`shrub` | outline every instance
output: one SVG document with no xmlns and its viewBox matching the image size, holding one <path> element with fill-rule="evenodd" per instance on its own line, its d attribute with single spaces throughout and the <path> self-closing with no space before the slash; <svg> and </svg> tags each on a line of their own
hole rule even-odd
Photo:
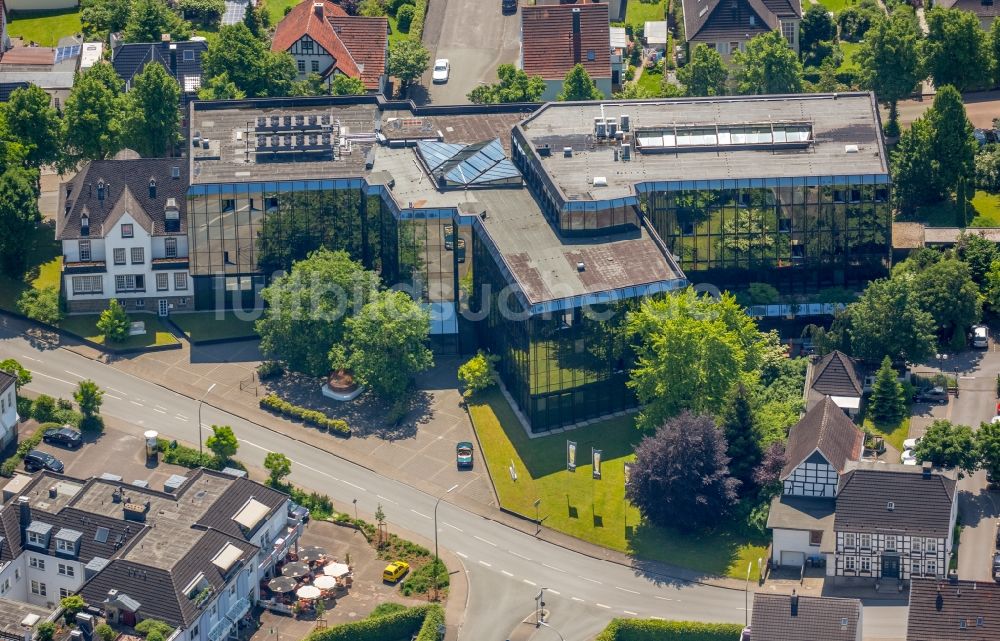
<svg viewBox="0 0 1000 641">
<path fill-rule="evenodd" d="M 281 398 L 276 394 L 272 393 L 260 399 L 259 405 L 263 408 L 284 416 L 300 420 L 304 423 L 329 431 L 341 436 L 347 437 L 351 435 L 351 430 L 345 421 L 328 417 L 322 412 L 294 405 Z"/>
<path fill-rule="evenodd" d="M 435 568 L 437 568 L 437 585 L 439 589 L 447 588 L 449 584 L 449 574 L 443 560 L 432 560 L 411 573 L 401 585 L 401 591 L 404 596 L 409 596 L 417 594 L 427 594 L 433 589 L 434 583 Z"/>
<path fill-rule="evenodd" d="M 416 0 L 414 14 L 412 21 L 411 21 L 409 33 L 411 37 L 419 40 L 422 36 L 428 3 L 428 0 Z"/>
<path fill-rule="evenodd" d="M 398 12 L 402 7 L 407 6 L 413 6 L 415 0 L 389 0 L 387 4 L 390 14 L 398 16 Z"/>
<path fill-rule="evenodd" d="M 62 312 L 60 307 L 59 292 L 56 287 L 47 287 L 42 289 L 29 289 L 23 292 L 16 303 L 19 311 L 30 319 L 50 325 L 55 325 L 62 319 Z"/>
<path fill-rule="evenodd" d="M 95 627 L 96 634 L 100 637 L 101 641 L 113 641 L 117 636 L 117 634 L 111 626 L 106 623 L 102 623 Z"/>
<path fill-rule="evenodd" d="M 53 638 L 56 631 L 56 626 L 54 622 L 48 621 L 40 622 L 36 629 L 36 636 L 39 641 L 52 641 Z"/>
<path fill-rule="evenodd" d="M 464 387 L 463 396 L 467 398 L 494 385 L 495 381 L 495 374 L 494 363 L 497 357 L 480 352 L 458 368 L 458 378 Z"/>
<path fill-rule="evenodd" d="M 32 417 L 32 410 L 33 402 L 28 398 L 17 396 L 16 400 L 17 412 L 22 420 Z"/>
<path fill-rule="evenodd" d="M 69 425 L 75 427 L 80 427 L 84 418 L 82 414 L 72 409 L 57 409 L 53 414 L 51 418 L 51 422 L 61 425 Z"/>
<path fill-rule="evenodd" d="M 282 364 L 277 361 L 264 361 L 257 367 L 258 377 L 260 380 L 264 380 L 283 375 L 285 370 Z"/>
<path fill-rule="evenodd" d="M 107 342 L 112 343 L 125 341 L 128 337 L 130 322 L 124 308 L 116 299 L 110 299 L 108 308 L 101 312 L 99 319 L 96 325 L 97 329 L 101 332 Z"/>
<path fill-rule="evenodd" d="M 743 626 L 738 624 L 720 624 L 680 621 L 667 621 L 652 619 L 620 619 L 616 618 L 596 637 L 594 641 L 728 641 L 739 638 Z"/>
<path fill-rule="evenodd" d="M 415 638 L 415 641 L 438 641 L 438 626 L 443 625 L 445 620 L 442 608 L 435 603 L 406 609 L 379 617 L 371 617 L 358 621 L 315 631 L 306 637 L 306 641 L 383 641 L 387 639 L 404 639 Z"/>
<path fill-rule="evenodd" d="M 72 410 L 73 406 L 72 402 L 67 399 L 61 398 L 56 399 L 56 407 L 61 410 Z"/>
<path fill-rule="evenodd" d="M 78 595 L 71 595 L 61 599 L 60 605 L 64 610 L 64 619 L 67 625 L 74 623 L 76 614 L 84 609 L 87 605 L 82 596 Z"/>
<path fill-rule="evenodd" d="M 193 469 L 200 467 L 217 470 L 222 469 L 224 466 L 220 460 L 210 453 L 201 453 L 196 449 L 181 445 L 175 441 L 169 442 L 164 439 L 158 439 L 158 450 L 163 453 L 165 462 Z"/>
<path fill-rule="evenodd" d="M 397 25 L 399 30 L 404 33 L 408 33 L 414 16 L 415 10 L 414 6 L 409 4 L 405 4 L 397 11 Z"/>
<path fill-rule="evenodd" d="M 0 474 L 6 477 L 12 476 L 18 465 L 22 462 L 25 455 L 31 450 L 38 446 L 46 430 L 55 427 L 62 427 L 57 423 L 42 423 L 31 436 L 19 442 L 15 454 L 4 461 L 0 466 Z"/>
<path fill-rule="evenodd" d="M 135 625 L 135 631 L 147 638 L 156 631 L 163 639 L 168 638 L 173 631 L 173 627 L 163 621 L 155 619 L 146 619 Z"/>
<path fill-rule="evenodd" d="M 40 422 L 52 422 L 56 407 L 54 398 L 44 394 L 40 394 L 34 401 L 31 406 L 31 417 Z"/>
<path fill-rule="evenodd" d="M 224 0 L 179 0 L 177 7 L 182 10 L 186 19 L 199 22 L 204 25 L 209 26 L 218 25 L 225 11 L 225 4 Z"/>
</svg>

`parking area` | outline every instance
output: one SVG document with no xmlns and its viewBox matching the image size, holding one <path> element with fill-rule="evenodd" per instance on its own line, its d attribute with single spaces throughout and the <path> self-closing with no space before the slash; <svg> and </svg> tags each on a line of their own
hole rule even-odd
<svg viewBox="0 0 1000 641">
<path fill-rule="evenodd" d="M 495 68 L 500 64 L 517 62 L 520 49 L 520 12 L 501 13 L 501 0 L 433 0 L 430 4 L 422 41 L 431 53 L 432 64 L 435 59 L 444 58 L 451 60 L 451 74 L 446 84 L 432 84 L 430 70 L 423 76 L 422 85 L 427 94 L 418 96 L 420 90 L 414 89 L 411 96 L 418 102 L 441 105 L 468 103 L 466 95 L 479 84 L 496 82 Z"/>
</svg>

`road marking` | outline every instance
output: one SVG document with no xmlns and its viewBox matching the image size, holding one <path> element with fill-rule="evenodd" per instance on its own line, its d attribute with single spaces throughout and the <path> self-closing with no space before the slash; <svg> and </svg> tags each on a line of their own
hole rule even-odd
<svg viewBox="0 0 1000 641">
<path fill-rule="evenodd" d="M 189 418 L 182 414 L 178 413 L 175 416 L 183 420 L 189 420 Z"/>
<path fill-rule="evenodd" d="M 33 372 L 34 375 L 37 375 L 54 380 L 64 383 L 68 385 L 75 385 L 72 382 L 52 376 L 39 372 Z"/>
<path fill-rule="evenodd" d="M 142 407 L 144 406 L 144 404 L 136 401 L 129 401 L 133 404 L 137 406 Z"/>
<path fill-rule="evenodd" d="M 491 546 L 496 547 L 498 546 L 494 543 L 486 539 L 474 535 L 474 538 Z"/>
<path fill-rule="evenodd" d="M 486 567 L 492 567 L 492 565 L 490 563 L 480 560 L 478 563 Z"/>
<path fill-rule="evenodd" d="M 673 601 L 674 599 L 669 598 L 660 596 L 656 596 L 654 595 L 656 599 L 667 601 Z"/>
<path fill-rule="evenodd" d="M 596 606 L 602 608 L 607 609 L 611 609 L 610 606 L 600 603 L 595 603 Z"/>
<path fill-rule="evenodd" d="M 531 559 L 515 551 L 510 550 L 510 553 L 515 556 L 524 560 L 531 561 Z"/>
<path fill-rule="evenodd" d="M 340 481 L 362 492 L 366 492 L 368 491 L 364 488 L 348 481 L 344 480 Z"/>
<path fill-rule="evenodd" d="M 112 387 L 108 387 L 107 389 L 123 395 L 127 395 L 126 393 L 122 391 Z"/>
<path fill-rule="evenodd" d="M 468 559 L 468 556 L 465 554 L 461 552 L 456 552 L 458 551 L 454 552 L 459 556 L 464 559 Z"/>
<path fill-rule="evenodd" d="M 166 411 L 168 409 L 164 407 L 159 405 L 157 405 L 153 406 L 158 409 Z"/>
<path fill-rule="evenodd" d="M 631 611 L 627 610 L 623 610 L 624 613 L 630 615 L 634 616 L 638 616 L 638 613 Z"/>
<path fill-rule="evenodd" d="M 107 398 L 115 399 L 116 400 L 123 400 L 122 398 L 105 392 L 103 396 Z"/>
<path fill-rule="evenodd" d="M 637 591 L 629 589 L 619 586 L 615 586 L 614 585 L 615 589 L 625 592 L 635 594 L 641 594 Z"/>
<path fill-rule="evenodd" d="M 173 417 L 175 420 L 183 422 L 185 422 L 189 419 L 187 419 L 178 415 Z"/>
<path fill-rule="evenodd" d="M 79 374 L 68 370 L 64 370 L 64 372 L 72 376 L 82 379 L 87 378 Z"/>
<path fill-rule="evenodd" d="M 153 411 L 163 414 L 164 414 L 168 413 L 164 410 L 162 410 L 157 408 L 153 408 Z"/>
<path fill-rule="evenodd" d="M 376 494 L 377 498 L 387 502 L 392 503 L 398 505 L 398 502 L 395 501 L 389 498 L 383 496 L 379 494 Z"/>
<path fill-rule="evenodd" d="M 30 356 L 25 355 L 21 355 L 20 358 L 23 358 L 32 361 L 37 362 L 41 362 L 41 360 Z"/>
<path fill-rule="evenodd" d="M 570 598 L 574 601 L 581 602 L 585 601 L 581 598 L 580 598 L 574 596 Z"/>
<path fill-rule="evenodd" d="M 513 574 L 505 570 L 501 570 L 502 574 L 503 574 L 509 577 L 513 577 Z"/>
<path fill-rule="evenodd" d="M 410 511 L 417 515 L 427 519 L 431 519 L 431 517 L 417 511 L 411 508 Z"/>
<path fill-rule="evenodd" d="M 460 532 L 464 532 L 465 531 L 456 526 L 446 522 L 443 522 L 443 525 L 450 527 Z"/>
<path fill-rule="evenodd" d="M 558 591 L 553 589 L 550 589 L 549 592 L 556 595 L 561 595 L 561 592 Z"/>
<path fill-rule="evenodd" d="M 554 566 L 545 563 L 541 564 L 545 567 L 549 568 L 562 573 L 566 573 L 566 571 Z"/>
<path fill-rule="evenodd" d="M 527 579 L 523 579 L 523 582 L 529 585 L 533 586 L 537 586 L 537 583 L 534 582 Z"/>
<path fill-rule="evenodd" d="M 578 578 L 597 584 L 602 584 L 601 582 L 578 574 Z"/>
</svg>

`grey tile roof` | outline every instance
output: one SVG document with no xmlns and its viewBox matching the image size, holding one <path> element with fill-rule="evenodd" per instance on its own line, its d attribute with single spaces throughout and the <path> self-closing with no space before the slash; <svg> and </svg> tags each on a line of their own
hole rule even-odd
<svg viewBox="0 0 1000 641">
<path fill-rule="evenodd" d="M 269 517 L 276 510 L 284 506 L 287 499 L 287 495 L 257 482 L 246 478 L 236 478 L 215 502 L 212 508 L 204 513 L 196 525 L 217 530 L 235 538 L 246 540 L 251 533 L 245 532 L 233 518 L 237 513 L 251 498 L 269 507 Z M 221 476 L 229 476 L 215 472 L 210 472 L 206 470 L 204 474 L 217 474 Z"/>
<path fill-rule="evenodd" d="M 857 599 L 802 596 L 756 593 L 754 597 L 751 624 L 751 641 L 854 641 L 859 637 L 858 633 L 861 622 L 862 603 Z"/>
<path fill-rule="evenodd" d="M 975 582 L 969 581 L 945 582 L 927 578 L 913 578 L 910 588 L 907 641 L 995 641 L 1000 638 L 1000 585 L 994 582 Z"/>
<path fill-rule="evenodd" d="M 823 395 L 853 397 L 860 397 L 863 393 L 862 385 L 858 378 L 854 361 L 848 356 L 840 351 L 834 350 L 818 361 L 813 367 L 813 374 L 811 382 L 811 388 Z"/>
<path fill-rule="evenodd" d="M 11 385 L 15 384 L 17 380 L 15 376 L 5 371 L 0 370 L 0 392 L 6 391 Z"/>
<path fill-rule="evenodd" d="M 956 492 L 956 482 L 952 474 L 935 471 L 925 478 L 920 467 L 912 466 L 879 464 L 865 462 L 850 464 L 841 478 L 834 530 L 873 533 L 895 533 L 942 538 L 950 537 L 950 515 Z M 888 508 L 892 501 L 892 511 Z"/>
<path fill-rule="evenodd" d="M 790 429 L 786 450 L 786 463 L 781 475 L 782 480 L 815 451 L 819 451 L 831 466 L 842 473 L 847 462 L 858 460 L 862 452 L 864 435 L 848 416 L 827 396 L 804 415 L 802 419 Z"/>
</svg>

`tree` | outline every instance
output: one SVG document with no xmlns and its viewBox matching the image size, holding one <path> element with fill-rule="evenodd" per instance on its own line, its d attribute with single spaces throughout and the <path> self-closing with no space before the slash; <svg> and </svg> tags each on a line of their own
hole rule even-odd
<svg viewBox="0 0 1000 641">
<path fill-rule="evenodd" d="M 700 413 L 718 414 L 724 406 L 730 390 L 749 372 L 755 371 L 760 365 L 769 346 L 767 335 L 761 333 L 732 295 L 726 293 L 717 301 L 689 289 L 664 299 L 643 299 L 639 309 L 627 315 L 625 332 L 633 340 L 636 360 L 628 383 L 644 406 L 637 424 L 643 429 L 651 429 L 685 409 Z"/>
<path fill-rule="evenodd" d="M 847 333 L 849 337 L 852 355 L 869 363 L 878 363 L 887 355 L 894 362 L 919 362 L 934 353 L 934 317 L 920 307 L 909 278 L 881 279 L 871 282 L 859 299 L 848 307 Z"/>
<path fill-rule="evenodd" d="M 361 0 L 358 11 L 359 15 L 367 17 L 379 17 L 387 15 L 387 10 L 384 4 L 381 0 Z"/>
<path fill-rule="evenodd" d="M 430 58 L 430 53 L 417 39 L 405 38 L 390 44 L 386 70 L 387 74 L 398 78 L 401 84 L 400 95 L 405 96 L 411 83 L 422 76 L 429 66 Z"/>
<path fill-rule="evenodd" d="M 55 163 L 60 157 L 61 149 L 61 126 L 58 113 L 50 104 L 50 98 L 44 90 L 30 83 L 27 87 L 15 89 L 10 95 L 8 102 L 0 104 L 0 117 L 5 119 L 13 140 L 20 144 L 25 154 L 24 162 L 29 168 L 38 169 L 43 165 Z"/>
<path fill-rule="evenodd" d="M 895 426 L 903 417 L 906 411 L 906 405 L 902 387 L 898 380 L 897 373 L 893 368 L 890 358 L 886 356 L 877 372 L 870 401 L 869 412 L 873 420 L 877 426 Z"/>
<path fill-rule="evenodd" d="M 287 96 L 297 75 L 296 63 L 287 52 L 271 52 L 265 39 L 256 37 L 244 23 L 221 26 L 218 37 L 212 41 L 202 58 L 203 76 L 211 81 L 217 77 L 227 74 L 227 81 L 212 86 L 216 88 L 228 88 L 229 81 L 248 97 Z"/>
<path fill-rule="evenodd" d="M 379 526 L 383 525 L 386 521 L 385 513 L 380 502 L 379 504 L 378 502 L 376 511 L 374 515 L 376 521 Z"/>
<path fill-rule="evenodd" d="M 978 18 L 974 13 L 966 11 L 952 11 L 936 6 L 926 12 L 927 34 L 923 44 L 923 54 L 929 74 L 938 88 L 951 85 L 962 91 L 986 88 L 992 81 L 995 64 L 987 34 L 982 29 Z"/>
<path fill-rule="evenodd" d="M 330 86 L 330 93 L 337 96 L 350 95 L 363 95 L 367 92 L 363 81 L 359 78 L 354 78 L 341 74 L 336 74 Z"/>
<path fill-rule="evenodd" d="M 974 129 L 967 116 L 962 97 L 954 86 L 938 86 L 932 107 L 927 114 L 933 132 L 932 145 L 933 157 L 937 176 L 945 194 L 973 179 L 975 171 L 975 156 L 978 146 L 973 135 Z"/>
<path fill-rule="evenodd" d="M 264 462 L 264 467 L 269 473 L 269 481 L 272 486 L 277 487 L 281 485 L 283 479 L 291 473 L 291 461 L 285 454 L 278 452 L 269 452 L 266 456 Z"/>
<path fill-rule="evenodd" d="M 284 361 L 290 369 L 314 376 L 326 375 L 330 370 L 329 351 L 344 340 L 346 314 L 348 310 L 360 309 L 373 297 L 379 283 L 376 273 L 365 270 L 344 251 L 332 252 L 321 248 L 295 264 L 290 273 L 276 278 L 260 293 L 268 305 L 263 316 L 256 324 L 256 329 L 261 338 L 261 350 L 265 357 Z"/>
<path fill-rule="evenodd" d="M 644 437 L 636 450 L 636 458 L 631 468 L 630 481 L 626 489 L 626 498 L 638 508 L 647 520 L 657 525 L 688 530 L 701 529 L 718 523 L 736 502 L 739 481 L 730 477 L 728 468 L 727 445 L 724 437 L 708 416 L 696 416 L 685 412 L 663 424 L 653 435 Z"/>
<path fill-rule="evenodd" d="M 35 189 L 38 175 L 37 171 L 18 167 L 10 167 L 0 175 L 0 266 L 5 274 L 17 278 L 21 277 L 28 266 L 28 257 L 34 246 L 34 232 L 36 224 L 41 220 Z"/>
<path fill-rule="evenodd" d="M 955 425 L 945 419 L 937 419 L 928 428 L 914 450 L 914 456 L 920 461 L 930 461 L 935 467 L 957 468 L 970 473 L 975 471 L 978 467 L 978 453 L 971 428 L 965 425 Z"/>
<path fill-rule="evenodd" d="M 986 277 L 994 261 L 1000 259 L 1000 250 L 994 242 L 977 233 L 963 232 L 959 238 L 956 248 L 957 256 L 968 265 L 971 277 L 978 285 L 983 286 L 986 282 Z"/>
<path fill-rule="evenodd" d="M 831 13 L 821 4 L 811 4 L 804 13 L 800 24 L 799 39 L 800 50 L 804 58 L 813 52 L 814 46 L 820 42 L 836 40 L 837 34 L 837 26 Z"/>
<path fill-rule="evenodd" d="M 83 34 L 89 39 L 106 40 L 110 33 L 123 31 L 129 16 L 129 0 L 86 0 L 82 3 L 81 18 Z"/>
<path fill-rule="evenodd" d="M 985 469 L 994 482 L 1000 481 L 1000 423 L 984 422 L 980 426 L 975 435 L 976 449 L 979 459 L 980 468 Z"/>
<path fill-rule="evenodd" d="M 102 312 L 96 325 L 97 328 L 108 342 L 122 342 L 128 337 L 129 329 L 129 319 L 123 306 L 119 303 L 117 299 L 111 299 L 107 308 Z"/>
<path fill-rule="evenodd" d="M 877 20 L 885 15 L 882 9 L 874 1 L 862 0 L 860 4 L 849 5 L 839 12 L 836 17 L 839 30 L 839 40 L 851 42 L 861 42 L 875 22 Z M 915 22 L 910 14 L 911 21 Z"/>
<path fill-rule="evenodd" d="M 127 106 L 123 129 L 125 146 L 135 150 L 143 157 L 160 157 L 170 150 L 180 139 L 180 87 L 161 64 L 155 62 L 146 65 L 142 72 L 134 77 L 132 87 L 125 98 Z"/>
<path fill-rule="evenodd" d="M 358 314 L 346 320 L 345 342 L 333 347 L 329 356 L 333 369 L 351 369 L 357 379 L 381 397 L 392 400 L 402 398 L 416 374 L 433 366 L 433 356 L 427 345 L 429 339 L 430 321 L 429 313 L 403 291 L 386 290 L 377 292 Z"/>
<path fill-rule="evenodd" d="M 103 400 L 104 392 L 99 388 L 95 382 L 89 379 L 79 381 L 77 388 L 73 393 L 74 399 L 79 407 L 80 411 L 85 418 L 92 418 L 98 416 Z"/>
<path fill-rule="evenodd" d="M 912 213 L 918 205 L 943 199 L 942 189 L 933 158 L 933 126 L 925 116 L 915 120 L 909 129 L 903 132 L 895 149 L 891 154 L 891 170 L 895 196 L 902 212 Z"/>
<path fill-rule="evenodd" d="M 216 425 L 212 425 L 213 434 L 206 440 L 205 444 L 215 455 L 220 461 L 228 461 L 233 458 L 238 450 L 239 445 L 238 440 L 232 428 L 227 425 L 220 426 Z"/>
<path fill-rule="evenodd" d="M 225 11 L 225 0 L 178 0 L 177 5 L 184 18 L 196 22 L 209 29 L 217 28 Z M 253 9 L 248 6 L 246 11 L 249 12 Z"/>
<path fill-rule="evenodd" d="M 754 470 L 760 461 L 762 453 L 759 442 L 759 435 L 755 426 L 755 419 L 750 396 L 746 386 L 741 383 L 734 387 L 721 418 L 721 425 L 728 447 L 727 454 L 730 460 L 729 469 L 732 476 L 740 481 L 742 490 L 747 493 L 754 487 L 753 480 Z"/>
<path fill-rule="evenodd" d="M 733 54 L 732 61 L 735 67 L 735 83 L 738 94 L 781 94 L 798 93 L 802 91 L 802 65 L 798 58 L 780 33 L 775 30 L 756 36 L 747 43 L 744 51 L 738 51 Z"/>
<path fill-rule="evenodd" d="M 529 76 L 522 70 L 511 64 L 500 64 L 497 69 L 498 83 L 479 85 L 467 95 L 469 101 L 478 104 L 512 103 L 517 102 L 539 102 L 546 86 L 544 79 L 539 76 Z"/>
<path fill-rule="evenodd" d="M 52 285 L 41 289 L 30 288 L 24 291 L 17 301 L 18 310 L 27 317 L 46 324 L 55 325 L 62 319 L 58 289 Z"/>
<path fill-rule="evenodd" d="M 787 460 L 784 444 L 780 441 L 773 441 L 763 451 L 760 464 L 754 469 L 753 480 L 759 489 L 761 494 L 765 496 L 772 496 L 781 492 L 781 486 L 780 477 Z"/>
<path fill-rule="evenodd" d="M 994 68 L 993 85 L 996 86 L 1000 85 L 1000 25 L 994 19 L 989 31 L 989 42 L 994 62 Z"/>
<path fill-rule="evenodd" d="M 728 77 L 728 69 L 720 54 L 715 49 L 699 43 L 694 49 L 689 62 L 677 71 L 677 79 L 684 87 L 684 94 L 688 96 L 717 96 L 726 94 L 726 84 Z"/>
<path fill-rule="evenodd" d="M 75 622 L 76 614 L 83 610 L 87 605 L 82 596 L 75 594 L 61 598 L 60 605 L 64 611 L 64 620 L 68 625 Z"/>
<path fill-rule="evenodd" d="M 64 112 L 63 135 L 68 151 L 75 160 L 92 160 L 110 158 L 122 148 L 121 132 L 124 106 L 123 83 L 109 63 L 101 62 L 94 65 L 77 79 L 66 101 Z"/>
<path fill-rule="evenodd" d="M 270 18 L 266 2 L 265 0 L 261 0 L 254 6 L 247 6 L 244 17 L 244 24 L 253 35 L 258 38 L 262 38 L 266 36 L 267 30 L 270 26 Z"/>
<path fill-rule="evenodd" d="M 931 265 L 914 276 L 912 289 L 915 301 L 922 309 L 933 317 L 940 337 L 944 340 L 951 338 L 962 342 L 968 329 L 979 320 L 981 313 L 981 300 L 978 288 L 972 279 L 968 264 L 953 258 L 946 258 Z"/>
<path fill-rule="evenodd" d="M 56 402 L 54 398 L 48 395 L 41 394 L 31 403 L 31 417 L 40 423 L 51 422 L 56 411 Z"/>
<path fill-rule="evenodd" d="M 861 70 L 860 83 L 863 88 L 874 91 L 879 99 L 888 104 L 890 110 L 886 133 L 893 136 L 899 133 L 897 104 L 899 100 L 911 95 L 923 77 L 920 53 L 921 34 L 918 27 L 904 11 L 897 11 L 887 18 L 880 14 L 868 31 L 855 59 Z"/>
<path fill-rule="evenodd" d="M 137 43 L 160 42 L 162 34 L 169 34 L 172 40 L 188 40 L 191 35 L 191 26 L 169 7 L 164 0 L 132 0 L 128 18 L 124 27 L 123 35 L 126 42 Z"/>
<path fill-rule="evenodd" d="M 408 33 L 414 16 L 415 10 L 413 5 L 408 4 L 399 8 L 396 15 L 397 21 L 397 26 L 400 31 L 404 33 Z"/>
<path fill-rule="evenodd" d="M 32 378 L 31 372 L 25 368 L 15 359 L 10 358 L 0 361 L 0 371 L 6 372 L 15 376 L 18 389 L 31 382 Z"/>
<path fill-rule="evenodd" d="M 594 82 L 591 78 L 583 65 L 578 63 L 565 76 L 561 92 L 557 95 L 556 100 L 561 101 L 572 101 L 599 100 L 604 98 L 604 94 L 599 90 Z"/>
<path fill-rule="evenodd" d="M 464 388 L 463 397 L 468 398 L 479 392 L 489 388 L 495 384 L 495 371 L 494 366 L 495 356 L 480 352 L 458 368 L 458 379 Z"/>
<path fill-rule="evenodd" d="M 36 626 L 36 636 L 39 641 L 52 641 L 54 637 L 57 628 L 55 623 L 51 621 L 43 621 Z"/>
<path fill-rule="evenodd" d="M 198 96 L 200 100 L 219 100 L 242 99 L 246 97 L 246 94 L 230 80 L 228 73 L 224 72 L 222 74 L 212 77 L 199 89 Z"/>
</svg>

